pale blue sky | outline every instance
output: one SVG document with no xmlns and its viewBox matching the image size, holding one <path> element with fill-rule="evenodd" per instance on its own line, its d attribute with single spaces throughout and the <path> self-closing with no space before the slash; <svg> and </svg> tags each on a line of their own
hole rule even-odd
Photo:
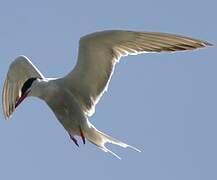
<svg viewBox="0 0 217 180">
<path fill-rule="evenodd" d="M 71 142 L 65 131 L 45 103 L 35 98 L 28 98 L 17 110 L 10 121 L 5 121 L 1 112 L 0 117 L 0 180 L 30 180 L 88 179 L 137 179 L 160 180 L 208 180 L 217 179 L 217 148 L 216 141 L 217 133 L 216 129 L 217 125 L 217 88 L 216 81 L 217 73 L 216 46 L 192 52 L 168 54 L 150 54 L 127 57 L 117 66 L 108 91 L 97 106 L 96 113 L 90 121 L 99 129 L 142 150 L 141 153 L 113 146 L 108 146 L 122 157 L 121 161 L 99 150 L 93 145 L 89 143 L 78 148 Z M 0 9 L 0 57 L 1 61 L 0 72 L 0 84 L 1 90 L 9 65 L 15 57 L 21 54 L 27 55 L 46 77 L 57 77 L 62 76 L 71 70 L 76 61 L 78 41 L 81 36 L 91 32 L 108 29 L 121 29 L 145 31 L 158 31 L 182 34 L 205 40 L 217 45 L 217 27 L 216 23 L 217 11 L 217 4 L 215 0 L 184 0 L 180 1 L 170 0 L 147 0 L 120 1 L 114 0 L 104 1 L 100 0 L 84 1 L 45 1 L 41 0 L 33 1 L 1 1 Z"/>
</svg>

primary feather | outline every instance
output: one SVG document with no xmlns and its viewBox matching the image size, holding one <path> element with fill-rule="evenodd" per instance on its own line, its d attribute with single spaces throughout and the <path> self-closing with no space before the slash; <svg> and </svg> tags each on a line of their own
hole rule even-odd
<svg viewBox="0 0 217 180">
<path fill-rule="evenodd" d="M 191 50 L 204 47 L 211 44 L 207 42 L 183 36 L 170 34 L 166 33 L 150 32 L 136 32 L 130 31 L 112 30 L 110 31 L 97 32 L 80 38 L 78 59 L 77 63 L 75 67 L 65 78 L 66 81 L 70 81 L 68 89 L 69 88 L 77 98 L 84 111 L 90 116 L 95 112 L 95 106 L 104 92 L 107 88 L 110 79 L 113 73 L 116 64 L 122 56 L 135 55 L 143 53 L 156 52 L 169 52 L 178 51 Z"/>
<path fill-rule="evenodd" d="M 30 78 L 34 77 L 41 78 L 43 79 L 44 77 L 41 72 L 37 69 L 27 57 L 23 56 L 19 56 L 12 62 L 9 68 L 6 79 L 4 83 L 3 91 L 2 93 L 2 97 L 3 111 L 5 118 L 9 118 L 11 116 L 15 109 L 15 105 L 16 101 L 20 98 L 21 94 L 21 90 L 24 83 L 24 82 Z"/>
</svg>

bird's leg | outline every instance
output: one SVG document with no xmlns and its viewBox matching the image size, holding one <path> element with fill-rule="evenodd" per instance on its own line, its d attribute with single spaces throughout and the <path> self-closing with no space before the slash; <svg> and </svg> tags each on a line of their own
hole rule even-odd
<svg viewBox="0 0 217 180">
<path fill-rule="evenodd" d="M 78 148 L 79 146 L 79 145 L 77 141 L 74 136 L 72 136 L 69 132 L 70 139 L 75 143 Z"/>
<path fill-rule="evenodd" d="M 80 129 L 80 135 L 82 139 L 83 143 L 84 145 L 85 143 L 85 137 L 82 131 L 81 126 Z"/>
</svg>

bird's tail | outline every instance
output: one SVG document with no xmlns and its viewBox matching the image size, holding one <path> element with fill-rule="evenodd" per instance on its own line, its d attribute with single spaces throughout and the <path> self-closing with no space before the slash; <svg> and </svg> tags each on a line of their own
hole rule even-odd
<svg viewBox="0 0 217 180">
<path fill-rule="evenodd" d="M 107 143 L 111 143 L 122 147 L 125 148 L 129 147 L 129 148 L 133 149 L 138 152 L 142 152 L 140 150 L 134 147 L 124 143 L 96 129 L 93 125 L 89 123 L 88 127 L 84 129 L 83 130 L 84 135 L 90 142 L 94 144 L 99 148 L 105 152 L 107 152 L 111 154 L 119 159 L 122 159 L 119 156 L 110 150 L 104 145 Z"/>
</svg>

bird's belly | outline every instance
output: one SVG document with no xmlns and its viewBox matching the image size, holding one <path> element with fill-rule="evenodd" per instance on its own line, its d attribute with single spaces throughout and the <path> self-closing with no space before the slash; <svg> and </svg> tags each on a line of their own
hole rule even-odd
<svg viewBox="0 0 217 180">
<path fill-rule="evenodd" d="M 47 103 L 52 110 L 59 121 L 63 126 L 66 130 L 66 131 L 72 133 L 70 134 L 79 135 L 80 133 L 80 128 L 82 125 L 82 123 L 85 119 L 86 118 L 83 112 L 80 107 L 74 99 L 69 95 L 66 94 L 68 93 L 62 93 L 64 94 L 59 94 L 53 98 L 51 98 L 51 101 L 47 101 Z"/>
<path fill-rule="evenodd" d="M 54 113 L 59 121 L 65 129 L 65 130 L 69 132 L 73 132 L 73 134 L 79 134 L 79 130 L 78 132 L 79 127 L 79 123 L 78 123 L 79 121 L 72 116 L 70 110 L 66 107 L 62 107 L 54 110 L 56 111 Z"/>
</svg>

